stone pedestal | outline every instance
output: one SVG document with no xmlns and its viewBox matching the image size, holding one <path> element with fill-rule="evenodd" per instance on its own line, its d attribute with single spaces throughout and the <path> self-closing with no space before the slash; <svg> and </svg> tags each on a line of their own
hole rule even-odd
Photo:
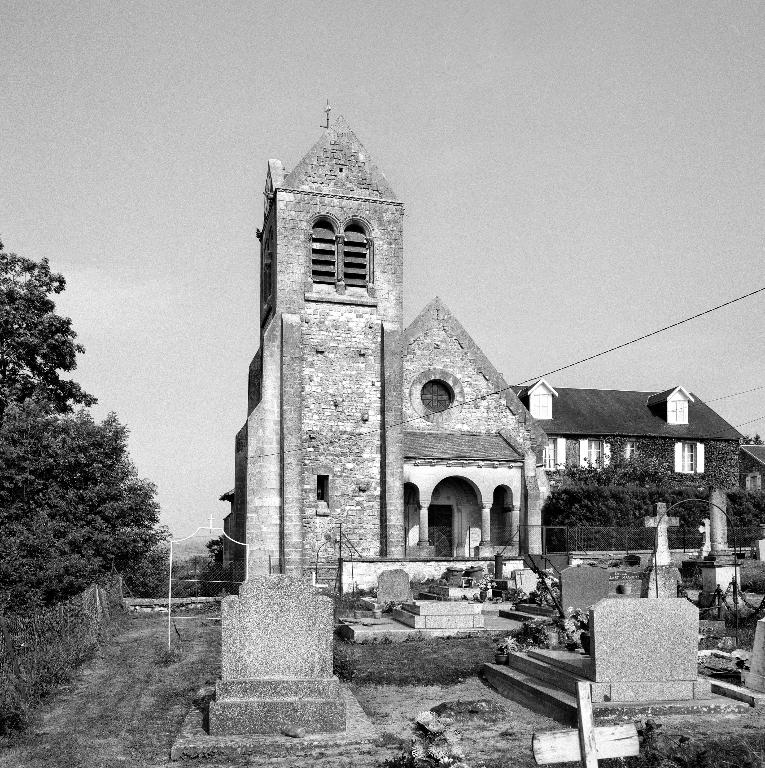
<svg viewBox="0 0 765 768">
<path fill-rule="evenodd" d="M 671 565 L 660 565 L 656 567 L 651 567 L 644 580 L 643 591 L 643 597 L 649 598 L 660 599 L 678 598 L 677 590 L 680 579 L 680 574 L 677 566 Z"/>
<path fill-rule="evenodd" d="M 746 673 L 744 681 L 745 687 L 758 692 L 765 692 L 765 619 L 761 619 L 757 622 L 752 652 L 750 659 L 750 671 Z"/>
<path fill-rule="evenodd" d="M 315 591 L 310 585 L 297 577 L 279 576 L 255 576 L 241 585 L 239 597 L 227 597 L 222 602 L 222 678 L 216 686 L 216 700 L 210 704 L 209 729 L 212 735 L 280 734 L 287 728 L 304 728 L 308 734 L 345 731 L 346 720 L 344 699 L 340 696 L 339 683 L 332 673 L 333 608 L 332 599 Z"/>
<path fill-rule="evenodd" d="M 712 561 L 701 561 L 702 588 L 702 592 L 713 593 L 718 586 L 724 593 L 735 577 L 740 588 L 740 568 L 735 567 L 734 563 L 731 559 L 719 560 Z"/>
<path fill-rule="evenodd" d="M 435 601 L 417 601 L 402 605 L 400 609 L 394 609 L 392 616 L 396 621 L 417 629 L 463 629 L 467 630 L 484 627 L 484 619 L 480 604 L 466 601 L 453 602 Z"/>
</svg>

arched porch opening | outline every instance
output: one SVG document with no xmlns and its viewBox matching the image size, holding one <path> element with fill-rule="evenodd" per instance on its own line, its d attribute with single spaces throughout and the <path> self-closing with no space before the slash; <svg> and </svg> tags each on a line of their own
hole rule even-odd
<svg viewBox="0 0 765 768">
<path fill-rule="evenodd" d="M 495 547 L 507 547 L 517 543 L 518 527 L 517 521 L 513 521 L 513 490 L 507 485 L 499 485 L 494 488 L 490 516 L 491 545 Z"/>
<path fill-rule="evenodd" d="M 467 478 L 459 476 L 450 476 L 440 481 L 433 490 L 428 511 L 430 536 L 435 556 L 462 557 L 473 557 L 478 556 L 481 539 L 481 495 L 476 485 Z"/>
</svg>

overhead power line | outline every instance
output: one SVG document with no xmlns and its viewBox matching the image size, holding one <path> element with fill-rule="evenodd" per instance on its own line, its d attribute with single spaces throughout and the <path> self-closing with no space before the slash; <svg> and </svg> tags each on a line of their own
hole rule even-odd
<svg viewBox="0 0 765 768">
<path fill-rule="evenodd" d="M 749 393 L 760 390 L 765 389 L 765 385 L 761 385 L 750 389 L 744 390 L 726 395 L 717 397 L 712 399 L 706 400 L 703 402 L 708 403 L 715 402 L 723 399 L 727 399 L 733 397 L 743 394 Z"/>
<path fill-rule="evenodd" d="M 517 384 L 506 386 L 459 403 L 454 403 L 439 413 L 444 413 L 451 409 L 482 400 L 492 396 L 501 394 L 514 387 L 518 387 L 603 356 L 662 333 L 764 292 L 765 286 L 712 307 L 640 336 L 551 370 L 525 379 Z M 356 439 L 378 435 L 378 430 L 361 430 L 354 433 L 347 433 L 343 435 L 343 439 Z M 425 418 L 417 415 L 407 419 L 387 425 L 386 430 L 392 429 Z M 282 452 L 269 454 L 261 454 L 256 458 L 264 458 L 282 455 Z M 765 417 L 760 417 L 735 426 L 742 426 Z"/>
</svg>

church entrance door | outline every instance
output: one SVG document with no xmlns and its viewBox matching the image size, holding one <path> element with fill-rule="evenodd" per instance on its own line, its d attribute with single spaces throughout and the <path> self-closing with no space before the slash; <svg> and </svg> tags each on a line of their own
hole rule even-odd
<svg viewBox="0 0 765 768">
<path fill-rule="evenodd" d="M 447 505 L 431 504 L 428 509 L 429 527 L 430 538 L 433 543 L 436 557 L 453 557 L 452 505 Z"/>
</svg>

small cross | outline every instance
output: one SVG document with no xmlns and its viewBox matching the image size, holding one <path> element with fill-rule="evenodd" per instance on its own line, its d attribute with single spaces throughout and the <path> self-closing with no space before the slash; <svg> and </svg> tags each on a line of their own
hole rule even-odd
<svg viewBox="0 0 765 768">
<path fill-rule="evenodd" d="M 331 107 L 328 98 L 327 100 L 327 104 L 325 110 L 324 110 L 326 114 L 326 124 L 324 127 L 329 130 L 330 124 L 330 113 L 332 108 Z"/>
</svg>

